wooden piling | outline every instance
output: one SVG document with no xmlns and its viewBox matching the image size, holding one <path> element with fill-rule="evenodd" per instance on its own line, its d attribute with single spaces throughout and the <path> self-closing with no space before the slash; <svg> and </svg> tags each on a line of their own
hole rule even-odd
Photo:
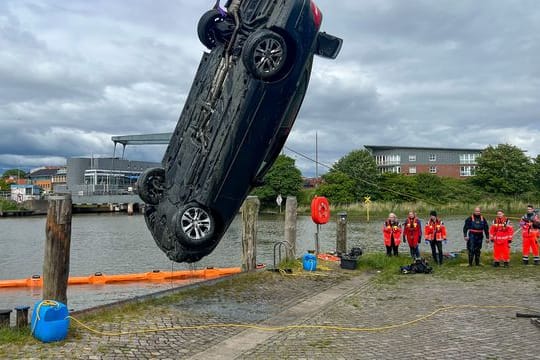
<svg viewBox="0 0 540 360">
<path fill-rule="evenodd" d="M 21 329 L 24 328 L 28 326 L 28 311 L 30 307 L 28 306 L 20 306 L 22 307 L 17 307 L 15 308 L 16 312 L 16 327 Z"/>
<path fill-rule="evenodd" d="M 260 203 L 259 199 L 255 196 L 248 196 L 241 208 L 243 228 L 242 235 L 242 247 L 243 251 L 242 256 L 242 271 L 248 272 L 256 270 L 257 261 L 256 260 L 256 246 L 257 222 Z"/>
<path fill-rule="evenodd" d="M 297 201 L 296 197 L 287 197 L 286 201 L 285 218 L 285 241 L 290 245 L 286 249 L 286 260 L 292 260 L 296 258 L 296 240 L 297 218 Z"/>
<path fill-rule="evenodd" d="M 12 311 L 11 309 L 0 309 L 0 327 L 9 327 L 10 325 L 10 315 Z"/>
<path fill-rule="evenodd" d="M 339 213 L 337 221 L 336 250 L 337 254 L 343 254 L 347 253 L 347 213 Z"/>
<path fill-rule="evenodd" d="M 133 215 L 134 211 L 134 203 L 128 203 L 127 208 L 127 214 L 129 215 Z"/>
<path fill-rule="evenodd" d="M 67 290 L 69 271 L 71 234 L 72 212 L 72 199 L 70 194 L 63 194 L 49 197 L 49 202 L 46 225 L 46 238 L 43 269 L 43 291 L 42 295 L 44 300 L 55 300 L 63 303 L 67 305 Z"/>
</svg>

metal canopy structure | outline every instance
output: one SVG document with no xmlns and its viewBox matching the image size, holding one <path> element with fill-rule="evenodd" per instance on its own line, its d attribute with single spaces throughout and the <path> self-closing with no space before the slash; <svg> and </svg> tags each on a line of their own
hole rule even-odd
<svg viewBox="0 0 540 360">
<path fill-rule="evenodd" d="M 122 159 L 124 158 L 125 148 L 128 145 L 168 145 L 172 136 L 172 133 L 156 133 L 154 134 L 125 135 L 123 136 L 114 136 L 110 139 L 114 142 L 114 148 L 113 157 L 115 156 L 117 144 L 122 144 L 123 148 L 122 155 Z"/>
</svg>

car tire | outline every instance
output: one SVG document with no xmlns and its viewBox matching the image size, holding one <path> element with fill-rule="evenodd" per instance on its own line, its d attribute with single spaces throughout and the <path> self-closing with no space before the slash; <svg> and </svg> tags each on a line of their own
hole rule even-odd
<svg viewBox="0 0 540 360">
<path fill-rule="evenodd" d="M 207 209 L 196 203 L 191 203 L 181 208 L 176 214 L 173 220 L 175 228 L 175 232 L 180 243 L 192 250 L 196 248 L 203 248 L 207 246 L 209 242 L 213 240 L 216 226 L 214 218 L 210 210 Z"/>
<path fill-rule="evenodd" d="M 268 29 L 262 29 L 251 34 L 246 41 L 242 53 L 242 59 L 245 66 L 254 78 L 270 81 L 280 77 L 284 72 L 288 59 L 287 60 L 288 53 L 287 44 L 284 38 L 279 34 Z"/>
<path fill-rule="evenodd" d="M 218 29 L 216 25 L 217 23 L 225 21 L 225 19 L 219 11 L 213 9 L 206 12 L 200 19 L 197 27 L 198 35 L 199 39 L 204 46 L 211 50 L 217 46 L 217 44 L 221 42 Z"/>
<path fill-rule="evenodd" d="M 156 168 L 148 168 L 140 175 L 137 181 L 137 186 L 139 197 L 146 203 L 152 205 L 158 205 L 162 197 L 164 192 L 165 176 L 165 170 L 162 168 Z"/>
</svg>

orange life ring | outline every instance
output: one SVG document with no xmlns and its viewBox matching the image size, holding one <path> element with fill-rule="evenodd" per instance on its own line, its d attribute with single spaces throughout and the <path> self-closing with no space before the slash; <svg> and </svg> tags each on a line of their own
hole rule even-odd
<svg viewBox="0 0 540 360">
<path fill-rule="evenodd" d="M 330 216 L 330 206 L 327 198 L 323 197 L 318 197 L 313 198 L 311 205 L 311 214 L 313 222 L 317 224 L 324 224 L 328 223 Z"/>
</svg>

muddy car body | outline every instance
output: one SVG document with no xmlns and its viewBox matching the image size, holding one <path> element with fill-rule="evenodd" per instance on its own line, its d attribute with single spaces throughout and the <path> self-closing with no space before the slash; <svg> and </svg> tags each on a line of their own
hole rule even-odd
<svg viewBox="0 0 540 360">
<path fill-rule="evenodd" d="M 314 53 L 334 59 L 341 47 L 341 40 L 325 33 L 318 32 L 323 17 L 315 4 L 308 0 L 282 0 L 278 1 L 232 0 L 225 5 L 226 11 L 216 7 L 203 15 L 198 26 L 199 39 L 211 50 L 203 55 L 187 100 L 162 162 L 163 168 L 148 169 L 138 180 L 139 195 L 147 204 L 145 214 L 147 224 L 158 246 L 173 260 L 179 262 L 194 262 L 213 251 L 237 213 L 242 203 L 254 186 L 260 183 L 281 150 L 294 123 L 308 86 Z"/>
</svg>

